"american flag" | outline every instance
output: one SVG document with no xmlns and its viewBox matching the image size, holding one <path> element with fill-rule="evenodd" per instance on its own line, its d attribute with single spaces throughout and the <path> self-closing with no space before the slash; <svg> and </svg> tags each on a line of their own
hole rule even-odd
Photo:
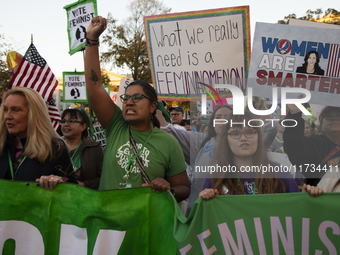
<svg viewBox="0 0 340 255">
<path fill-rule="evenodd" d="M 56 106 L 55 102 L 53 98 L 51 98 L 48 105 L 48 111 L 51 121 L 52 124 L 55 130 L 57 131 L 60 125 L 59 122 L 61 119 L 61 118 L 60 114 Z"/>
<path fill-rule="evenodd" d="M 328 61 L 328 65 L 327 69 L 326 76 L 339 77 L 340 77 L 340 45 L 336 44 L 332 44 L 330 48 Z"/>
<path fill-rule="evenodd" d="M 32 42 L 26 53 L 17 70 L 10 81 L 9 85 L 9 89 L 10 89 L 16 86 L 28 87 L 36 91 L 43 97 L 44 101 L 49 102 L 50 99 L 58 83 L 53 73 L 44 58 L 42 58 L 36 49 Z"/>
</svg>

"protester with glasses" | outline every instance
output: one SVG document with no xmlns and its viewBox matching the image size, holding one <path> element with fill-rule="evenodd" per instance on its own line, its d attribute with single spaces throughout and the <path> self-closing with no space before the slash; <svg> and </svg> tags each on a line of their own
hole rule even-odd
<svg viewBox="0 0 340 255">
<path fill-rule="evenodd" d="M 283 135 L 284 143 L 284 149 L 288 156 L 291 163 L 297 166 L 298 171 L 302 171 L 307 179 L 306 178 L 306 183 L 313 186 L 317 185 L 323 175 L 329 170 L 331 166 L 337 166 L 340 162 L 340 107 L 325 106 L 321 111 L 319 118 L 323 135 L 313 135 L 307 138 L 304 134 L 305 122 L 302 116 L 301 110 L 294 105 L 288 105 L 289 109 L 289 112 L 286 119 L 294 119 L 298 124 L 294 127 L 286 128 Z M 295 125 L 287 120 L 286 121 L 287 125 Z"/>
<path fill-rule="evenodd" d="M 259 194 L 281 193 L 290 192 L 299 192 L 299 189 L 292 175 L 273 163 L 269 161 L 267 155 L 262 136 L 261 128 L 253 126 L 260 126 L 253 120 L 257 118 L 249 110 L 245 110 L 245 115 L 233 115 L 230 120 L 225 126 L 221 139 L 220 139 L 215 152 L 214 159 L 218 166 L 223 167 L 227 171 L 216 172 L 214 179 L 206 179 L 203 191 L 199 193 L 199 197 L 208 200 L 218 195 Z M 247 122 L 252 119 L 251 127 Z M 245 123 L 244 125 L 239 123 Z M 276 169 L 275 171 L 270 169 Z"/>
<path fill-rule="evenodd" d="M 83 110 L 77 109 L 66 109 L 62 114 L 60 123 L 61 125 L 61 131 L 65 140 L 70 147 L 69 155 L 73 166 L 73 169 L 79 185 L 98 190 L 99 186 L 101 173 L 102 169 L 104 152 L 100 143 L 92 140 L 88 138 L 89 117 Z"/>
<path fill-rule="evenodd" d="M 40 186 L 53 191 L 57 184 L 68 181 L 76 183 L 71 163 L 68 154 L 67 147 L 53 128 L 48 113 L 47 107 L 42 98 L 37 92 L 31 89 L 23 87 L 16 87 L 3 94 L 3 103 L 0 110 L 0 179 L 4 179 L 26 181 L 38 181 Z"/>
<path fill-rule="evenodd" d="M 153 191 L 161 192 L 167 189 L 173 192 L 178 202 L 189 197 L 190 185 L 186 172 L 186 167 L 183 154 L 177 141 L 170 135 L 160 130 L 158 121 L 155 115 L 157 107 L 157 95 L 154 89 L 150 84 L 140 81 L 135 81 L 126 86 L 125 94 L 120 97 L 123 104 L 121 109 L 115 105 L 102 85 L 99 60 L 98 41 L 99 36 L 106 29 L 106 19 L 101 17 L 94 17 L 87 29 L 87 42 L 85 54 L 85 75 L 89 101 L 99 121 L 106 132 L 106 148 L 100 185 L 99 190 L 107 190 L 125 188 L 135 188 L 150 185 Z M 151 180 L 151 184 L 146 184 L 147 177 Z M 143 168 L 145 169 L 146 176 L 144 175 Z"/>
<path fill-rule="evenodd" d="M 183 119 L 184 115 L 184 111 L 182 107 L 178 106 L 176 106 L 169 108 L 170 116 L 170 117 L 173 125 L 174 124 L 180 125 L 180 124 Z"/>
<path fill-rule="evenodd" d="M 209 118 L 207 134 L 195 132 L 190 132 L 173 128 L 173 126 L 166 122 L 164 118 L 162 119 L 160 114 L 161 125 L 161 129 L 173 135 L 179 142 L 184 153 L 186 162 L 192 166 L 193 172 L 192 174 L 191 191 L 188 204 L 189 211 L 194 203 L 197 199 L 199 194 L 203 189 L 206 176 L 205 173 L 195 171 L 196 166 L 202 166 L 206 167 L 214 165 L 214 154 L 217 150 L 217 143 L 221 140 L 221 136 L 223 132 L 224 124 L 214 124 L 215 119 L 229 120 L 232 113 L 232 107 L 229 105 L 222 105 L 216 107 Z M 266 149 L 270 146 L 277 132 L 277 122 L 275 122 L 273 126 L 270 122 L 265 123 L 261 129 L 263 141 L 265 145 Z M 254 107 L 259 110 L 264 110 L 268 108 L 260 98 L 254 98 Z M 264 119 L 276 119 L 276 115 L 271 116 L 264 116 Z"/>
</svg>

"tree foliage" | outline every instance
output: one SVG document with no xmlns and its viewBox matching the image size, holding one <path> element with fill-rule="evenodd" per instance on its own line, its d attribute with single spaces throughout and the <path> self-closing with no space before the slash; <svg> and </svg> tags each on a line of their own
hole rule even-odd
<svg viewBox="0 0 340 255">
<path fill-rule="evenodd" d="M 285 16 L 283 20 L 279 20 L 278 23 L 281 24 L 288 24 L 290 19 L 296 19 L 312 21 L 324 23 L 330 23 L 340 25 L 340 12 L 335 9 L 331 8 L 328 8 L 324 13 L 324 15 L 322 9 L 317 9 L 313 11 L 309 9 L 304 16 L 297 18 L 296 14 L 292 13 L 287 16 Z"/>
<path fill-rule="evenodd" d="M 111 13 L 108 14 L 107 21 L 107 32 L 103 37 L 102 42 L 108 46 L 107 51 L 101 54 L 101 60 L 105 63 L 112 63 L 118 67 L 122 67 L 126 66 L 130 69 L 134 80 L 142 80 L 151 83 L 151 72 L 149 66 L 146 43 L 144 24 L 144 16 L 148 16 L 169 13 L 171 9 L 165 7 L 159 0 L 135 0 L 128 5 L 129 15 L 122 25 L 118 25 L 116 19 L 114 19 Z"/>
<path fill-rule="evenodd" d="M 108 75 L 109 74 L 104 73 L 103 70 L 101 72 L 102 84 L 106 85 L 110 85 L 111 80 L 110 79 Z"/>
<path fill-rule="evenodd" d="M 3 94 L 5 93 L 7 86 L 9 82 L 10 77 L 8 74 L 8 70 L 6 58 L 7 55 L 10 50 L 9 51 L 9 46 L 10 46 L 6 41 L 4 35 L 0 35 L 0 99 L 1 99 Z"/>
</svg>

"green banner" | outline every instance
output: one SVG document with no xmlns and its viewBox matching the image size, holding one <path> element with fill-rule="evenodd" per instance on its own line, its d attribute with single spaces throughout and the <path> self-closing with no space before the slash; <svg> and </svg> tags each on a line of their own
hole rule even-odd
<svg viewBox="0 0 340 255">
<path fill-rule="evenodd" d="M 174 206 L 164 193 L 160 194 L 152 192 L 150 188 L 143 188 L 109 191 L 96 191 L 72 184 L 58 184 L 55 190 L 51 191 L 38 187 L 36 183 L 15 182 L 1 180 L 0 185 L 0 249 L 5 255 L 24 254 L 81 254 L 176 254 L 176 246 L 173 236 L 173 224 Z"/>
<path fill-rule="evenodd" d="M 328 193 L 312 199 L 307 193 L 291 193 L 287 194 L 247 195 L 227 196 L 218 196 L 211 200 L 207 201 L 200 199 L 195 202 L 187 220 L 176 206 L 176 218 L 174 226 L 174 235 L 179 249 L 178 254 L 262 254 L 295 254 L 299 255 L 318 254 L 338 254 L 340 250 L 340 202 L 340 193 Z"/>
<path fill-rule="evenodd" d="M 152 192 L 150 188 L 143 188 L 109 191 L 96 191 L 72 184 L 60 184 L 52 192 L 39 187 L 33 182 L 16 182 L 0 180 L 0 249 L 4 255 L 25 254 L 96 254 L 100 255 L 107 254 L 189 254 L 298 254 L 337 254 L 340 249 L 339 193 L 326 193 L 317 198 L 312 198 L 306 193 L 259 195 L 218 196 L 209 201 L 197 200 L 194 204 L 189 217 L 185 218 L 171 194 L 159 194 Z"/>
</svg>

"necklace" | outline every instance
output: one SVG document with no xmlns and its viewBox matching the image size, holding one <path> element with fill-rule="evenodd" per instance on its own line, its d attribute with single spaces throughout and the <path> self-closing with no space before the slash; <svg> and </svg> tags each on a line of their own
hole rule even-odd
<svg viewBox="0 0 340 255">
<path fill-rule="evenodd" d="M 81 153 L 80 153 L 75 157 L 76 154 L 79 148 L 82 143 L 82 139 L 81 141 L 78 145 L 72 156 L 70 157 L 71 163 L 72 161 L 73 168 L 75 172 L 81 167 L 81 161 L 80 157 Z"/>
<path fill-rule="evenodd" d="M 12 160 L 10 155 L 10 151 L 8 149 L 8 154 L 9 162 L 10 170 L 12 178 L 12 181 L 15 180 L 15 176 L 21 165 L 24 161 L 26 158 L 26 156 L 22 159 L 17 168 L 15 172 L 15 174 L 13 170 Z M 20 156 L 19 154 L 18 158 Z"/>
</svg>

